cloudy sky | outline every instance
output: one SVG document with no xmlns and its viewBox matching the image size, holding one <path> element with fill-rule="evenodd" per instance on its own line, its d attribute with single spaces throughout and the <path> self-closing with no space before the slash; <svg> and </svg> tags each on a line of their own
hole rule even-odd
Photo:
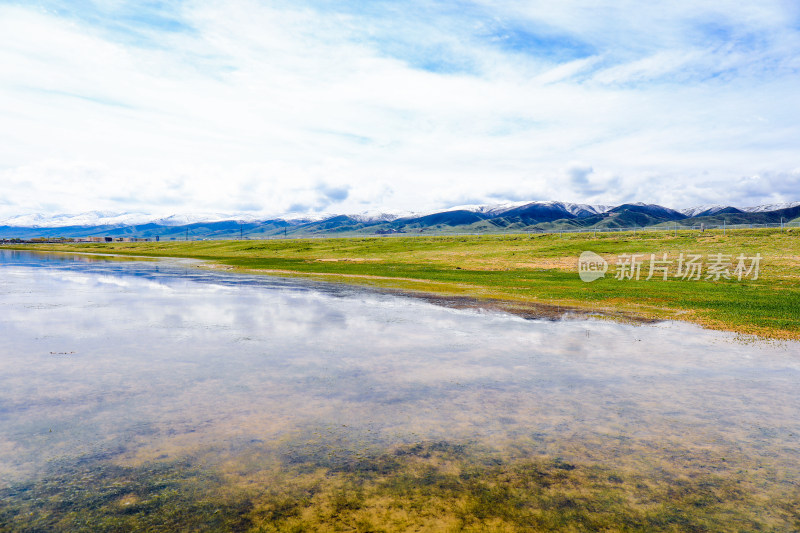
<svg viewBox="0 0 800 533">
<path fill-rule="evenodd" d="M 705 203 L 751 205 L 800 199 L 800 4 L 796 0 L 643 2 L 630 0 L 424 0 L 224 0 L 149 1 L 101 0 L 0 0 L 0 215 L 72 213 L 96 209 L 155 213 L 216 212 L 263 214 L 435 209 L 459 204 L 548 199 L 592 203 L 652 202 L 678 208 Z"/>
</svg>

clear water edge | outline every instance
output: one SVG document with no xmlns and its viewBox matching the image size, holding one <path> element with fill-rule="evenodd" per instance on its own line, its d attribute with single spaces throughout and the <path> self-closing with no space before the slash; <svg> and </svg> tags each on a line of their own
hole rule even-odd
<svg viewBox="0 0 800 533">
<path fill-rule="evenodd" d="M 201 271 L 175 262 L 108 261 L 88 256 L 61 256 L 2 251 L 0 255 L 0 426 L 0 483 L 6 487 L 44 477 L 79 460 L 134 467 L 189 458 L 245 485 L 289 456 L 316 457 L 323 448 L 327 462 L 374 456 L 399 447 L 434 442 L 465 444 L 508 461 L 541 457 L 594 465 L 636 475 L 677 479 L 706 475 L 739 476 L 754 497 L 788 497 L 800 481 L 800 346 L 796 343 L 738 343 L 735 336 L 682 323 L 636 326 L 600 320 L 528 320 L 502 313 L 449 309 L 418 300 L 325 283 Z"/>
</svg>

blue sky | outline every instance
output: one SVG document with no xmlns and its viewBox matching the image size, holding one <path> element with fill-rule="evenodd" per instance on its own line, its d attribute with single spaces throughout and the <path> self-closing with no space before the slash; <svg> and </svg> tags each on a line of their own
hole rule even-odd
<svg viewBox="0 0 800 533">
<path fill-rule="evenodd" d="M 504 0 L 448 1 L 231 1 L 0 0 L 0 217 L 33 212 L 138 211 L 160 214 L 204 211 L 263 214 L 435 209 L 459 204 L 548 199 L 591 203 L 654 202 L 678 208 L 707 203 L 746 205 L 800 200 L 800 4 L 794 1 L 641 3 L 637 2 Z"/>
</svg>

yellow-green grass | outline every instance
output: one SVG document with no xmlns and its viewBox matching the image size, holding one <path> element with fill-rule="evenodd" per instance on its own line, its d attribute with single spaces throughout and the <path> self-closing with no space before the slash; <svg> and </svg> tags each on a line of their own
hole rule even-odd
<svg viewBox="0 0 800 533">
<path fill-rule="evenodd" d="M 679 319 L 709 327 L 779 339 L 800 339 L 800 231 L 761 230 L 709 231 L 652 232 L 602 234 L 446 236 L 418 237 L 377 237 L 334 239 L 289 239 L 254 241 L 184 241 L 137 243 L 59 244 L 26 245 L 29 249 L 107 253 L 144 256 L 199 258 L 210 261 L 212 266 L 241 271 L 304 276 L 410 291 L 502 301 L 517 309 L 544 304 L 652 319 Z M 758 279 L 684 280 L 675 278 L 646 280 L 649 254 L 667 254 L 675 260 L 680 252 L 700 254 L 705 258 L 714 254 L 762 256 Z M 580 280 L 577 269 L 578 256 L 585 250 L 597 252 L 612 264 L 612 274 L 588 284 Z M 639 281 L 613 279 L 613 265 L 620 254 L 646 254 L 643 274 Z"/>
</svg>

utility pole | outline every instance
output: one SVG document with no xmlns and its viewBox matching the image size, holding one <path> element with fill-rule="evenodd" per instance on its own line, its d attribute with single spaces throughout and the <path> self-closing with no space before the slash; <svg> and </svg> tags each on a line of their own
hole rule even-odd
<svg viewBox="0 0 800 533">
<path fill-rule="evenodd" d="M 240 240 L 243 240 L 243 227 L 241 223 L 240 226 Z"/>
<path fill-rule="evenodd" d="M 187 227 L 185 237 L 185 241 L 188 241 L 188 235 L 189 231 Z"/>
<path fill-rule="evenodd" d="M 723 236 L 725 236 L 726 232 L 726 221 L 727 220 L 723 219 Z"/>
</svg>

